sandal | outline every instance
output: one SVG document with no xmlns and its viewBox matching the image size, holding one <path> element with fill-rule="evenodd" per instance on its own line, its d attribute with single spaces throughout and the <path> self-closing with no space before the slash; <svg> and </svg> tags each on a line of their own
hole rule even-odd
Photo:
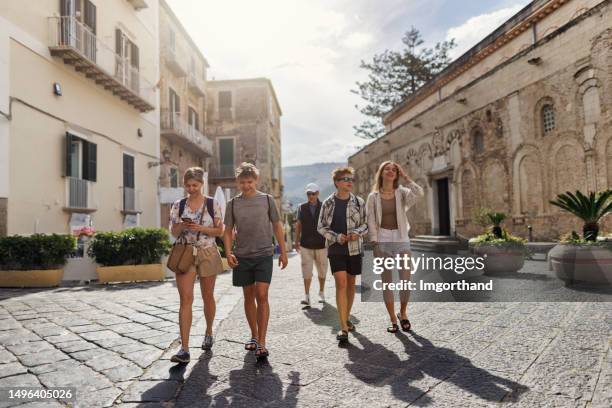
<svg viewBox="0 0 612 408">
<path fill-rule="evenodd" d="M 266 348 L 265 346 L 258 345 L 257 348 L 256 353 L 256 357 L 259 358 L 265 358 L 269 356 L 269 352 Z"/>
<path fill-rule="evenodd" d="M 401 319 L 400 313 L 397 313 L 397 317 L 400 321 L 400 324 L 404 332 L 407 332 L 411 330 L 411 324 L 409 320 L 407 319 Z"/>
<path fill-rule="evenodd" d="M 347 320 L 348 331 L 351 332 L 356 330 L 356 326 L 349 320 Z"/>
<path fill-rule="evenodd" d="M 257 348 L 258 347 L 258 343 L 256 339 L 255 338 L 251 338 L 248 342 L 245 343 L 245 349 L 249 351 L 255 351 Z"/>
<path fill-rule="evenodd" d="M 397 333 L 399 331 L 399 327 L 396 323 L 392 323 L 392 325 L 388 327 L 387 328 L 387 332 L 390 333 Z"/>
<path fill-rule="evenodd" d="M 338 341 L 345 342 L 343 341 L 348 341 L 348 331 L 342 330 L 338 332 L 336 337 Z"/>
</svg>

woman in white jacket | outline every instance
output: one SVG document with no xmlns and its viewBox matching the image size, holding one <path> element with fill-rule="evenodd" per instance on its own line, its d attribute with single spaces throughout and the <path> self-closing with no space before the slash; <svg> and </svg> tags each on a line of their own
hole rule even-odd
<svg viewBox="0 0 612 408">
<path fill-rule="evenodd" d="M 393 257 L 397 255 L 410 254 L 410 242 L 408 233 L 410 228 L 406 213 L 409 208 L 420 198 L 424 195 L 423 189 L 408 176 L 399 164 L 391 161 L 385 161 L 380 166 L 376 174 L 373 190 L 368 197 L 366 207 L 369 238 L 375 245 L 374 256 L 379 257 Z M 390 289 L 383 292 L 384 301 L 391 320 L 391 326 L 387 328 L 388 333 L 396 333 L 399 329 L 397 322 L 399 318 L 402 331 L 410 331 L 411 325 L 407 315 L 407 308 L 409 297 L 409 290 L 401 290 L 400 297 L 400 313 L 395 314 L 393 293 Z M 408 281 L 411 275 L 409 269 L 398 270 L 400 279 Z M 382 275 L 383 282 L 392 282 L 392 270 L 386 270 Z M 406 181 L 406 187 L 399 184 L 400 178 Z"/>
</svg>

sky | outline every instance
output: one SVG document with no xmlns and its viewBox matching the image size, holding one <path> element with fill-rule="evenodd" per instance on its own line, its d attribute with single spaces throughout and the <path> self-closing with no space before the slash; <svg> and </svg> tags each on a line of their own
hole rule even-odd
<svg viewBox="0 0 612 408">
<path fill-rule="evenodd" d="M 451 53 L 451 58 L 457 58 L 527 4 L 527 0 L 379 0 L 166 0 L 209 62 L 208 78 L 218 80 L 257 77 L 267 77 L 272 81 L 283 112 L 281 119 L 282 166 L 288 166 L 327 162 L 344 162 L 353 153 L 369 141 L 354 136 L 353 126 L 361 123 L 364 118 L 355 107 L 363 101 L 350 90 L 356 89 L 355 81 L 364 81 L 368 74 L 359 67 L 361 60 L 371 60 L 372 56 L 387 49 L 400 49 L 402 34 L 413 26 L 421 31 L 426 46 L 433 46 L 437 42 L 454 38 L 458 45 Z"/>
</svg>

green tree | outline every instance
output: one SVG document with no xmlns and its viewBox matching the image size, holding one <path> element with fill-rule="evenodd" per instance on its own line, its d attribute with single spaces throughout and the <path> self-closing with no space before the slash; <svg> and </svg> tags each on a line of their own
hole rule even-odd
<svg viewBox="0 0 612 408">
<path fill-rule="evenodd" d="M 403 48 L 399 51 L 386 50 L 379 54 L 375 54 L 371 62 L 361 61 L 360 68 L 368 70 L 368 80 L 364 82 L 356 82 L 357 89 L 350 90 L 365 101 L 364 105 L 354 107 L 369 118 L 354 128 L 357 136 L 366 139 L 374 139 L 380 137 L 384 132 L 382 121 L 384 115 L 430 80 L 450 63 L 449 51 L 456 45 L 454 40 L 439 42 L 432 48 L 423 47 L 424 42 L 419 31 L 413 27 L 402 37 Z"/>
</svg>

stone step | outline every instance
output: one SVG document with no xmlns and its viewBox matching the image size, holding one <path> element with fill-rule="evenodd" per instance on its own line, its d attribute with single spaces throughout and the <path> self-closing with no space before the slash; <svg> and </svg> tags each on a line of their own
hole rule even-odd
<svg viewBox="0 0 612 408">
<path fill-rule="evenodd" d="M 412 250 L 420 252 L 432 252 L 439 253 L 456 254 L 460 250 L 465 249 L 465 244 L 451 236 L 418 235 L 410 240 Z"/>
</svg>

